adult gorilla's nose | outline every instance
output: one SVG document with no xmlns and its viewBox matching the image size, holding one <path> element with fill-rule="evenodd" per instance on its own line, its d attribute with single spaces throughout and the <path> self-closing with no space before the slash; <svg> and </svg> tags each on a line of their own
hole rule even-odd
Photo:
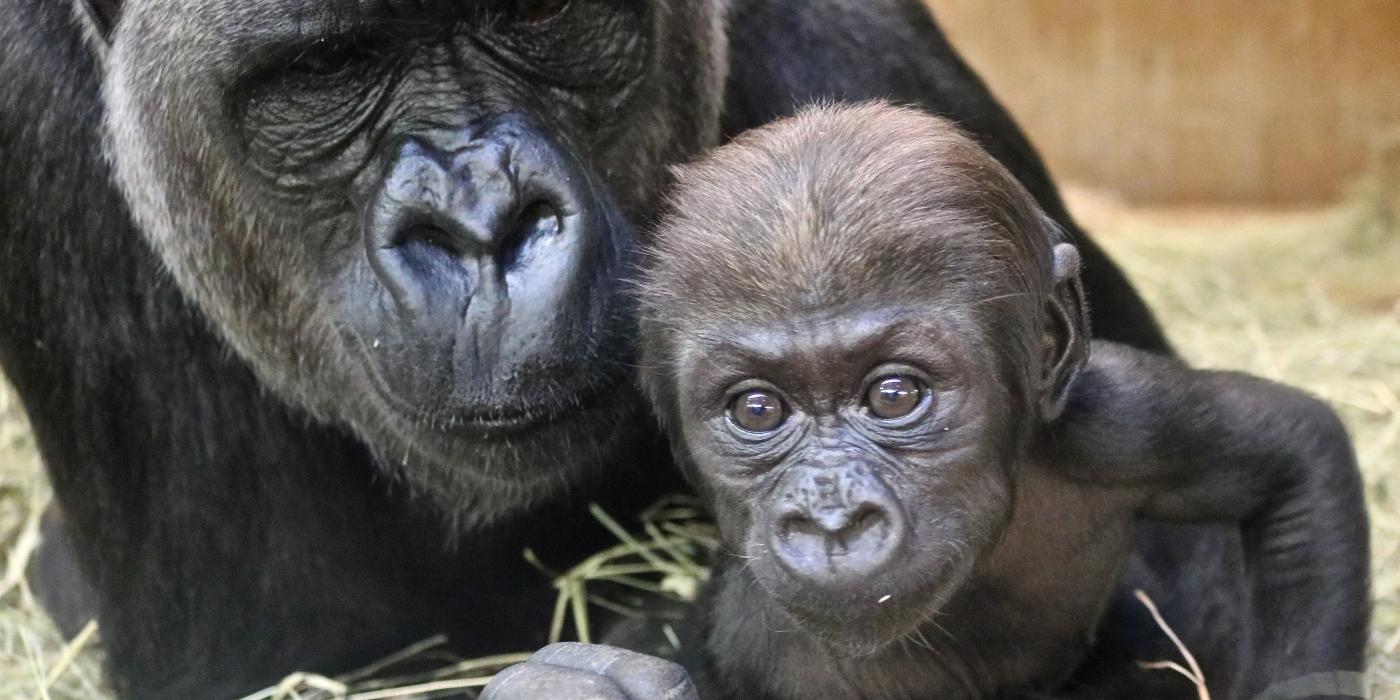
<svg viewBox="0 0 1400 700">
<path fill-rule="evenodd" d="M 572 371 L 617 332 L 619 271 L 632 248 L 631 233 L 606 191 L 570 147 L 532 117 L 509 112 L 459 129 L 433 129 L 404 137 L 390 147 L 381 176 L 367 197 L 362 223 L 363 248 L 371 272 L 353 280 L 370 297 L 343 297 L 355 307 L 346 310 L 385 390 L 401 401 L 438 415 L 473 416 L 543 409 L 544 397 L 575 403 L 586 373 Z"/>
<path fill-rule="evenodd" d="M 538 263 L 559 273 L 577 266 L 585 224 L 573 215 L 588 198 L 575 164 L 530 119 L 511 113 L 445 135 L 405 137 L 392 155 L 383 178 L 366 207 L 364 225 L 366 251 L 372 267 L 403 317 L 423 323 L 429 315 L 437 322 L 454 324 L 467 312 L 486 323 L 507 313 L 512 292 L 533 293 L 547 290 L 511 289 L 513 281 L 530 282 L 531 275 L 514 273 Z M 546 242 L 555 238 L 574 239 L 552 244 Z"/>
</svg>

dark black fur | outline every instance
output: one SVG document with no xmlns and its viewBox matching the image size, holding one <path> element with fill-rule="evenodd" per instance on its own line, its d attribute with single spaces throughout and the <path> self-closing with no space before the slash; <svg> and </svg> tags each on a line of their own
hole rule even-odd
<svg viewBox="0 0 1400 700">
<path fill-rule="evenodd" d="M 242 309 L 188 294 L 199 275 L 158 257 L 133 219 L 103 154 L 103 78 L 108 36 L 118 36 L 133 6 L 103 0 L 84 16 L 66 2 L 12 3 L 0 12 L 0 186 L 0 364 L 20 392 L 56 490 L 64 530 L 48 546 L 72 542 L 72 551 L 48 552 L 39 588 L 77 623 L 96 612 L 118 690 L 138 698 L 231 696 L 270 682 L 293 668 L 339 671 L 441 630 L 467 654 L 528 648 L 542 641 L 543 620 L 520 610 L 547 610 L 548 584 L 519 559 L 527 543 L 551 561 L 565 561 L 602 540 L 576 507 L 591 496 L 622 513 L 671 487 L 672 477 L 650 431 L 600 456 L 608 478 L 562 465 L 552 495 L 519 492 L 506 499 L 467 499 L 471 512 L 453 512 L 452 495 L 426 486 L 420 471 L 393 472 L 372 456 L 397 451 L 326 413 L 293 389 L 300 360 L 313 369 L 331 359 L 323 353 L 285 360 L 234 351 L 227 341 L 295 342 L 297 330 L 281 331 L 277 288 L 255 288 Z M 723 120 L 728 133 L 790 111 L 811 98 L 879 95 L 928 105 L 960 121 L 981 137 L 1073 231 L 1041 166 L 1017 130 L 938 33 L 916 1 L 759 3 L 744 0 L 730 9 L 730 71 Z M 1085 247 L 1102 333 L 1158 349 L 1166 347 L 1145 309 L 1112 266 Z M 186 163 L 162 173 L 185 187 L 232 197 L 232 184 L 200 182 L 199 169 L 244 163 Z M 656 182 L 640 181 L 613 193 L 635 218 L 649 215 Z M 61 564 L 75 560 L 97 600 L 62 601 L 56 591 L 80 585 Z M 289 261 L 202 257 L 200 262 L 237 277 L 253 262 L 285 265 Z M 177 55 L 160 64 L 162 80 L 205 58 Z M 131 169 L 143 164 L 118 135 L 117 159 Z M 245 202 L 248 212 L 265 216 L 266 197 Z M 348 387 L 327 403 L 356 403 Z M 128 191 L 139 193 L 149 183 L 127 180 Z M 184 8 L 164 18 L 178 28 Z M 679 57 L 698 66 L 712 56 Z M 251 325 L 229 321 L 252 312 Z M 151 66 L 117 64 L 132 72 Z"/>
</svg>

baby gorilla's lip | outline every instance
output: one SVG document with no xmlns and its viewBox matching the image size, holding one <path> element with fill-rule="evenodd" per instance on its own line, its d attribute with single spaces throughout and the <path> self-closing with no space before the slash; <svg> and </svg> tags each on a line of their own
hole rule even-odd
<svg viewBox="0 0 1400 700">
<path fill-rule="evenodd" d="M 829 652 L 838 657 L 856 657 L 868 655 L 909 636 L 922 624 L 943 610 L 958 589 L 962 579 L 955 572 L 929 573 L 920 564 L 912 562 L 885 568 L 877 574 L 858 580 L 846 580 L 837 585 L 820 585 L 778 571 L 769 573 L 762 564 L 754 568 L 762 588 L 771 602 L 800 629 L 818 639 Z"/>
</svg>

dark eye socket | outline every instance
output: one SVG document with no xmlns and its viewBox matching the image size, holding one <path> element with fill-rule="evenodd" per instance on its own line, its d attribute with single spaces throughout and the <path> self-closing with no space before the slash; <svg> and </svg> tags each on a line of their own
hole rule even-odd
<svg viewBox="0 0 1400 700">
<path fill-rule="evenodd" d="M 913 376 L 896 374 L 882 377 L 873 382 L 867 391 L 865 402 L 869 411 L 878 418 L 886 420 L 897 419 L 908 415 L 916 409 L 922 401 L 926 387 L 923 382 Z"/>
<path fill-rule="evenodd" d="M 509 5 L 508 14 L 511 20 L 529 23 L 537 23 L 546 21 L 558 15 L 567 7 L 571 0 L 516 0 Z"/>
<path fill-rule="evenodd" d="M 352 36 L 338 36 L 321 39 L 302 49 L 291 57 L 283 68 L 288 74 L 320 78 L 338 76 L 355 72 L 379 56 L 381 48 L 376 40 L 368 37 Z"/>
<path fill-rule="evenodd" d="M 755 433 L 768 433 L 779 427 L 786 420 L 787 409 L 780 397 L 775 392 L 764 390 L 751 390 L 740 393 L 732 400 L 729 410 L 730 421 L 743 430 Z"/>
</svg>

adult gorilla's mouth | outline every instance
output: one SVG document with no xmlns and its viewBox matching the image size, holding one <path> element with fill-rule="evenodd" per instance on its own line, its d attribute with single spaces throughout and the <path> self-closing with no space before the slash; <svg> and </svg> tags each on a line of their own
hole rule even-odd
<svg viewBox="0 0 1400 700">
<path fill-rule="evenodd" d="M 465 413 L 447 427 L 488 435 L 495 433 L 524 432 L 543 424 L 554 422 L 561 417 L 561 411 L 543 411 L 536 409 L 525 409 L 513 407 L 493 407 Z"/>
<path fill-rule="evenodd" d="M 617 396 L 625 383 L 625 377 L 611 377 L 569 388 L 557 386 L 528 402 L 515 397 L 469 404 L 449 409 L 426 408 L 398 396 L 373 363 L 367 363 L 368 372 L 377 397 L 387 410 L 397 418 L 394 422 L 412 426 L 414 432 L 425 431 L 483 439 L 501 438 L 534 432 L 549 425 L 566 421 L 579 414 L 585 413 Z"/>
<path fill-rule="evenodd" d="M 441 427 L 450 432 L 468 433 L 480 437 L 502 436 L 517 433 L 528 433 L 543 427 L 570 419 L 574 415 L 587 412 L 619 394 L 624 381 L 619 379 L 595 386 L 586 386 L 566 395 L 555 392 L 555 401 L 534 403 L 527 405 L 501 404 L 463 409 L 445 420 Z"/>
</svg>

